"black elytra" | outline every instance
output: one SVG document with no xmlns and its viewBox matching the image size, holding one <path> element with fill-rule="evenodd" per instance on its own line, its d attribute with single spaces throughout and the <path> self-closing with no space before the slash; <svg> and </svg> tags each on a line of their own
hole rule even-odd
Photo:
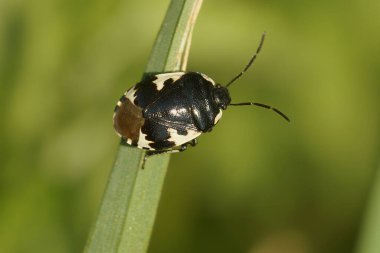
<svg viewBox="0 0 380 253">
<path fill-rule="evenodd" d="M 113 119 L 114 128 L 123 141 L 129 145 L 148 150 L 147 156 L 162 153 L 180 152 L 185 150 L 188 144 L 194 146 L 197 142 L 196 138 L 202 133 L 210 132 L 220 119 L 223 111 L 230 105 L 240 106 L 247 105 L 254 105 L 273 110 L 289 122 L 288 117 L 277 109 L 264 104 L 252 102 L 237 103 L 233 104 L 227 87 L 241 77 L 252 64 L 260 51 L 265 37 L 264 32 L 259 46 L 256 52 L 242 71 L 225 86 L 216 83 L 209 77 L 202 73 L 194 72 L 178 72 L 158 74 L 146 78 L 128 90 L 120 99 L 115 108 Z"/>
</svg>

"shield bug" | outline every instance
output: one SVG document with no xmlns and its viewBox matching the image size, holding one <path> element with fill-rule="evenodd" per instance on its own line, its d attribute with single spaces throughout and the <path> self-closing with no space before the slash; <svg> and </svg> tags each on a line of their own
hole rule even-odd
<svg viewBox="0 0 380 253">
<path fill-rule="evenodd" d="M 253 102 L 231 103 L 228 87 L 241 77 L 252 65 L 260 51 L 264 42 L 265 36 L 264 32 L 257 50 L 243 70 L 224 86 L 215 82 L 205 74 L 196 72 L 177 72 L 152 75 L 146 78 L 129 89 L 118 101 L 114 111 L 113 124 L 116 131 L 123 141 L 132 146 L 147 150 L 145 158 L 155 154 L 179 152 L 186 150 L 187 145 L 196 145 L 198 136 L 206 132 L 210 132 L 222 116 L 222 111 L 226 110 L 228 106 L 241 106 L 252 105 L 270 109 L 288 121 L 288 117 L 276 108 L 265 104 Z"/>
</svg>

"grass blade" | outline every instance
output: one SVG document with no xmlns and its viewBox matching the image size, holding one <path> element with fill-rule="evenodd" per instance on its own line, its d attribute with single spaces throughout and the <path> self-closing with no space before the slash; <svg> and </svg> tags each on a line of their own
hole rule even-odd
<svg viewBox="0 0 380 253">
<path fill-rule="evenodd" d="M 120 145 L 103 198 L 98 215 L 86 245 L 85 252 L 123 252 L 138 253 L 147 251 L 161 193 L 169 160 L 169 155 L 155 156 L 147 160 L 144 171 L 141 167 L 144 155 L 144 151 L 126 146 Z M 154 46 L 144 74 L 151 73 L 185 70 L 190 45 L 193 27 L 203 0 L 172 0 Z"/>
<path fill-rule="evenodd" d="M 380 252 L 380 207 L 380 164 L 378 170 L 376 171 L 376 175 L 374 179 L 368 204 L 364 219 L 362 230 L 360 236 L 359 235 L 358 247 L 356 251 L 358 253 L 376 253 Z"/>
</svg>

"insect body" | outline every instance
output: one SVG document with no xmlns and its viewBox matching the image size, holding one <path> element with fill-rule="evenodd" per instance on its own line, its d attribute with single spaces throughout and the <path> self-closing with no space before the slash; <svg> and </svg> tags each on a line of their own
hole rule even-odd
<svg viewBox="0 0 380 253">
<path fill-rule="evenodd" d="M 227 87 L 239 78 L 250 67 L 260 50 L 264 40 L 265 33 L 262 37 L 261 42 L 255 54 L 245 68 L 225 86 L 216 83 L 210 78 L 204 74 L 195 72 L 179 72 L 158 74 L 148 77 L 131 88 L 120 98 L 115 109 L 113 120 L 115 130 L 127 144 L 140 148 L 149 150 L 146 155 L 184 151 L 188 145 L 195 145 L 197 137 L 202 133 L 211 131 L 220 119 L 223 111 L 230 105 L 254 105 L 273 110 L 287 120 L 289 120 L 285 115 L 278 110 L 269 106 L 263 104 L 250 102 L 232 104 L 230 96 Z"/>
</svg>

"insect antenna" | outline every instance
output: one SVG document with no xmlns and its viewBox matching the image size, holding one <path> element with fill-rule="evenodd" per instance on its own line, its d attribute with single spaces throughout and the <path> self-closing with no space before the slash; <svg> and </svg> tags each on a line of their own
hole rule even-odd
<svg viewBox="0 0 380 253">
<path fill-rule="evenodd" d="M 252 57 L 248 63 L 241 72 L 237 75 L 229 82 L 224 86 L 227 87 L 228 87 L 242 76 L 251 66 L 257 57 L 260 52 L 263 45 L 266 34 L 265 31 L 262 35 L 260 43 L 255 53 Z"/>
<path fill-rule="evenodd" d="M 230 103 L 230 105 L 235 106 L 243 106 L 252 105 L 268 109 L 272 110 L 283 118 L 287 121 L 290 122 L 290 119 L 283 113 L 279 110 L 271 106 L 265 104 L 253 102 L 243 102 L 241 103 Z"/>
</svg>

